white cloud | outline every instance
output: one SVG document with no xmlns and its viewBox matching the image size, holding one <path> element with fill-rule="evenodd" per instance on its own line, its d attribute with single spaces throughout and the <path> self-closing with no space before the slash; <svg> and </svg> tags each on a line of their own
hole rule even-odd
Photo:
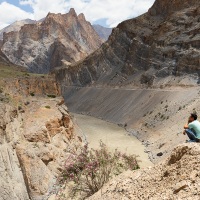
<svg viewBox="0 0 200 200">
<path fill-rule="evenodd" d="M 48 12 L 61 13 L 66 13 L 71 8 L 75 8 L 77 13 L 84 13 L 87 19 L 88 20 L 93 23 L 98 20 L 103 19 L 107 19 L 106 24 L 111 27 L 116 26 L 120 22 L 129 18 L 135 17 L 147 11 L 151 7 L 155 0 L 123 0 L 119 1 L 113 0 L 55 0 L 20 0 L 20 4 L 29 5 L 33 8 L 34 12 L 35 19 L 39 19 L 44 17 Z"/>
<path fill-rule="evenodd" d="M 57 13 L 66 13 L 68 11 L 68 7 L 66 2 L 68 2 L 65 0 L 20 0 L 20 4 L 23 5 L 30 5 L 32 7 L 35 20 L 38 20 L 45 17 L 46 16 L 48 12 Z"/>
<path fill-rule="evenodd" d="M 6 2 L 2 2 L 0 5 L 0 28 L 2 28 L 6 26 L 15 21 L 29 18 L 33 19 L 34 17 L 32 13 L 29 13 L 21 9 L 20 8 Z"/>
<path fill-rule="evenodd" d="M 4 2 L 0 5 L 0 14 L 1 12 L 0 21 L 0 27 L 20 19 L 29 18 L 33 19 L 38 20 L 45 17 L 48 12 L 57 13 L 64 13 L 68 12 L 71 7 L 75 9 L 77 13 L 85 13 L 86 19 L 92 23 L 101 19 L 106 19 L 107 26 L 112 27 L 116 26 L 120 22 L 130 18 L 135 17 L 147 11 L 151 7 L 155 0 L 95 0 L 20 0 L 20 3 L 23 9 L 23 5 L 29 5 L 33 10 L 32 14 L 25 11 L 15 6 L 8 3 Z M 7 14 L 11 12 L 13 14 Z"/>
</svg>

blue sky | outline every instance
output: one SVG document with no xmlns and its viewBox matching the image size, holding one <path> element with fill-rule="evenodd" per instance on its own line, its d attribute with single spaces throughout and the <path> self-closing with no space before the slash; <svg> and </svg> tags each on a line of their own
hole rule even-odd
<svg viewBox="0 0 200 200">
<path fill-rule="evenodd" d="M 144 13 L 152 6 L 155 0 L 120 0 L 122 1 L 116 0 L 0 0 L 0 29 L 14 22 L 15 21 L 24 19 L 29 18 L 34 20 L 38 20 L 45 17 L 49 12 L 58 13 L 64 13 L 68 12 L 71 7 L 75 8 L 77 14 L 81 13 L 85 14 L 87 20 L 94 24 L 99 24 L 108 27 L 114 27 L 122 21 L 131 18 L 135 17 Z"/>
</svg>

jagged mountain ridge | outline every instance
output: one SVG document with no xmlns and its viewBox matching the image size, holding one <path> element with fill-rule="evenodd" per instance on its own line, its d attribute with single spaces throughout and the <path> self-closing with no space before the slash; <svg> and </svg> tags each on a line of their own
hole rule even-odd
<svg viewBox="0 0 200 200">
<path fill-rule="evenodd" d="M 3 40 L 3 34 L 4 32 L 7 33 L 14 31 L 19 31 L 23 25 L 28 24 L 35 24 L 39 22 L 43 22 L 45 18 L 42 19 L 38 21 L 33 20 L 29 19 L 28 19 L 17 21 L 4 28 L 1 30 L 0 31 L 0 40 Z M 95 25 L 92 25 L 95 30 L 99 36 L 103 41 L 106 41 L 110 35 L 112 31 L 112 28 L 107 28 L 97 24 L 93 24 Z"/>
<path fill-rule="evenodd" d="M 84 60 L 73 65 L 63 68 L 56 72 L 58 80 L 67 85 L 77 85 L 82 86 L 94 83 L 102 85 L 121 86 L 141 86 L 141 84 L 147 84 L 148 86 L 157 85 L 169 85 L 171 80 L 175 79 L 179 76 L 191 75 L 192 79 L 197 83 L 199 78 L 200 70 L 199 72 L 200 63 L 199 59 L 200 53 L 200 46 L 199 33 L 200 25 L 199 21 L 200 13 L 200 2 L 196 0 L 191 1 L 187 0 L 182 1 L 178 0 L 168 1 L 157 0 L 148 12 L 134 19 L 131 19 L 121 23 L 113 31 L 107 42 L 99 49 Z"/>
<path fill-rule="evenodd" d="M 69 64 L 84 58 L 98 48 L 102 43 L 100 38 L 93 28 L 91 24 L 87 22 L 83 14 L 77 15 L 74 9 L 70 9 L 69 13 L 65 14 L 57 14 L 49 13 L 45 19 L 41 22 L 33 24 L 26 24 L 17 32 L 10 32 L 4 34 L 3 42 L 2 51 L 9 59 L 9 60 L 15 64 L 23 66 L 28 68 L 30 72 L 43 73 L 47 73 L 57 67 L 65 63 Z"/>
</svg>

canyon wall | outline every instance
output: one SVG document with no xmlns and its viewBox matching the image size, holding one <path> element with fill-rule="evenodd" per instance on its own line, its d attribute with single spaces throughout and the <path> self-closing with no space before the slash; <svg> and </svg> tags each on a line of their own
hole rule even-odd
<svg viewBox="0 0 200 200">
<path fill-rule="evenodd" d="M 0 161 L 1 174 L 0 181 L 0 199 L 19 200 L 43 200 L 50 196 L 50 192 L 55 188 L 57 183 L 56 180 L 64 164 L 66 153 L 68 148 L 73 148 L 73 145 L 80 145 L 81 143 L 76 133 L 72 119 L 67 108 L 63 103 L 64 103 L 63 99 L 59 97 L 60 92 L 53 78 L 36 77 L 30 77 L 28 78 L 19 78 L 11 80 L 7 79 L 2 81 L 2 85 L 0 97 Z"/>
<path fill-rule="evenodd" d="M 200 22 L 199 24 L 200 11 L 199 6 L 200 4 L 198 0 L 180 0 L 166 1 L 156 0 L 151 9 L 146 13 L 136 18 L 125 21 L 118 25 L 113 31 L 107 42 L 102 45 L 99 49 L 82 61 L 62 68 L 56 71 L 57 80 L 61 81 L 63 85 L 68 85 L 83 86 L 87 85 L 116 86 L 129 86 L 131 87 L 145 85 L 149 86 L 162 87 L 166 86 L 171 83 L 171 79 L 175 78 L 178 85 L 182 77 L 186 76 L 191 78 L 197 85 L 199 81 L 199 69 L 200 65 L 199 54 L 199 49 L 200 45 L 199 34 Z M 188 85 L 187 81 L 183 84 Z"/>
</svg>

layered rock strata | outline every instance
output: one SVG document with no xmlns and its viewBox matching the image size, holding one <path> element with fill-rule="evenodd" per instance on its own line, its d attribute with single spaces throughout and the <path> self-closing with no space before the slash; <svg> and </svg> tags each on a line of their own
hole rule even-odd
<svg viewBox="0 0 200 200">
<path fill-rule="evenodd" d="M 99 49 L 82 61 L 75 64 L 64 67 L 57 71 L 57 79 L 66 85 L 77 85 L 82 86 L 94 84 L 110 86 L 139 86 L 143 85 L 152 86 L 166 86 L 174 77 L 179 84 L 180 77 L 185 76 L 191 77 L 197 85 L 199 81 L 200 52 L 199 50 L 200 46 L 199 33 L 200 25 L 199 21 L 200 15 L 200 2 L 197 0 L 185 0 L 182 1 L 178 0 L 168 1 L 156 0 L 151 9 L 146 13 L 136 18 L 125 21 L 118 25 L 113 31 L 107 42 L 102 45 Z"/>
</svg>

